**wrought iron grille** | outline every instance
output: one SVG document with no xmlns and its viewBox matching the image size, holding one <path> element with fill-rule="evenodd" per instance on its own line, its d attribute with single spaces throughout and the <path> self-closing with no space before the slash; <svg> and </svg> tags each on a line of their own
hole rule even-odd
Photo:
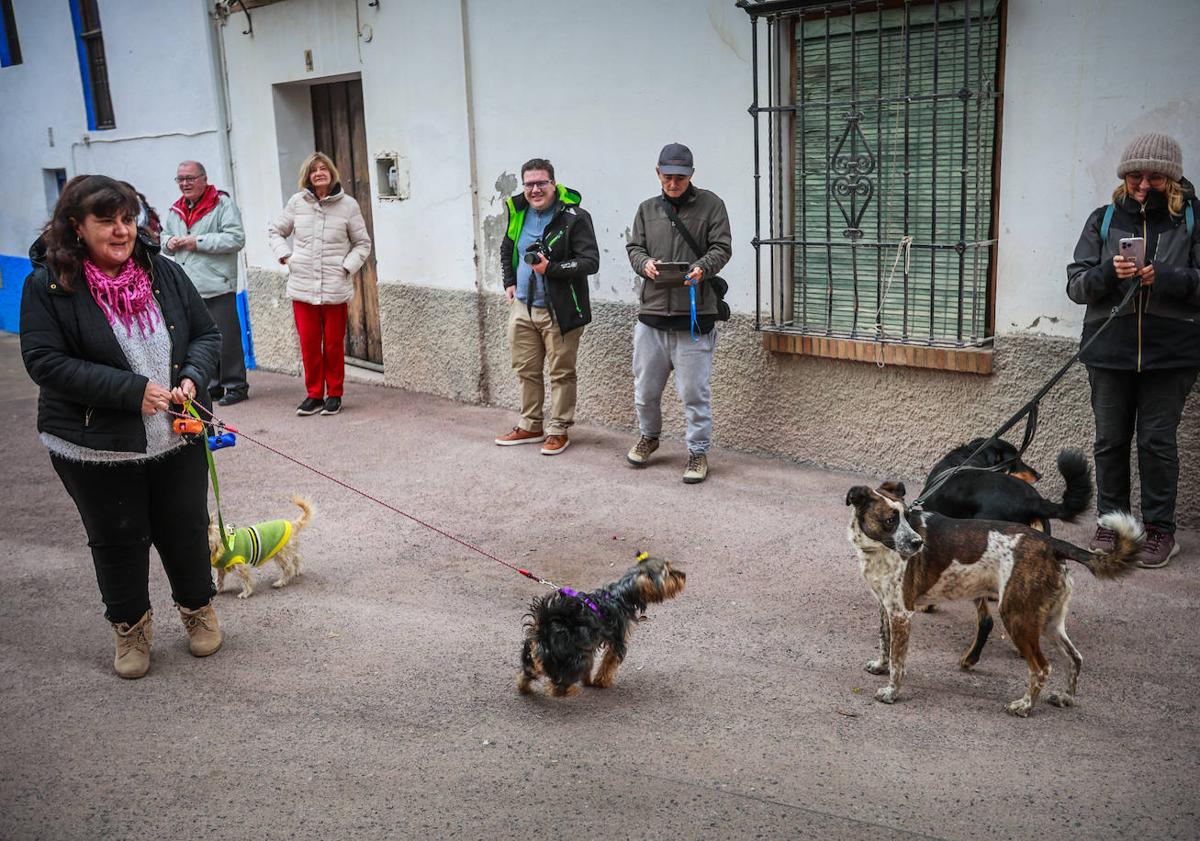
<svg viewBox="0 0 1200 841">
<path fill-rule="evenodd" d="M 756 249 L 770 249 L 769 307 L 762 307 L 761 259 L 759 283 L 759 328 L 834 337 L 961 347 L 985 344 L 991 336 L 996 164 L 1002 0 L 937 1 L 863 0 L 817 3 L 744 0 L 739 4 L 752 15 L 756 96 L 750 110 L 755 120 Z M 762 236 L 763 219 L 760 147 L 765 145 L 768 158 L 765 213 L 769 235 Z M 759 22 L 766 20 L 766 85 L 759 72 Z"/>
</svg>

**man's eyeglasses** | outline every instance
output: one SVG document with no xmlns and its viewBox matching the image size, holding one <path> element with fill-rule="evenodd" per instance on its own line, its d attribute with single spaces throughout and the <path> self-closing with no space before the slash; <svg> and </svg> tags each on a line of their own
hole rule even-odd
<svg viewBox="0 0 1200 841">
<path fill-rule="evenodd" d="M 205 176 L 198 175 L 196 176 L 178 176 L 174 179 L 177 184 L 192 183 L 198 181 Z"/>
<path fill-rule="evenodd" d="M 527 191 L 538 190 L 545 190 L 552 182 L 548 180 L 540 180 L 538 181 L 523 182 L 523 189 Z"/>
<path fill-rule="evenodd" d="M 1125 177 L 1132 183 L 1139 186 L 1145 179 L 1154 189 L 1161 189 L 1166 183 L 1168 179 L 1164 174 L 1158 173 L 1128 172 Z"/>
</svg>

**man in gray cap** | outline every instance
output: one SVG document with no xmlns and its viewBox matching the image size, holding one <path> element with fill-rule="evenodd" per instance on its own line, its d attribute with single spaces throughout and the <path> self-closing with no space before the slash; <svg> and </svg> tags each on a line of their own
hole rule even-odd
<svg viewBox="0 0 1200 841">
<path fill-rule="evenodd" d="M 635 381 L 635 403 L 641 437 L 626 456 L 631 465 L 643 468 L 659 445 L 661 429 L 661 397 L 669 374 L 674 369 L 676 388 L 685 407 L 687 422 L 686 440 L 689 455 L 682 481 L 693 485 L 706 479 L 712 427 L 710 378 L 717 335 L 716 321 L 729 314 L 723 303 L 724 282 L 716 276 L 732 256 L 730 226 L 725 204 L 716 194 L 691 184 L 694 168 L 691 150 L 675 142 L 662 148 L 656 170 L 663 191 L 640 204 L 626 248 L 633 270 L 642 277 L 638 323 L 634 329 L 633 366 Z M 683 263 L 687 266 L 682 285 L 659 265 L 665 263 Z"/>
</svg>

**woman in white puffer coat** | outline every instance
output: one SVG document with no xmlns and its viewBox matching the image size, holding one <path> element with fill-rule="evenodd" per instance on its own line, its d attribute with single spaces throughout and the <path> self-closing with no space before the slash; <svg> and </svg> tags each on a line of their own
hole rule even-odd
<svg viewBox="0 0 1200 841">
<path fill-rule="evenodd" d="M 292 301 L 304 369 L 307 396 L 297 408 L 298 415 L 336 415 L 341 409 L 344 381 L 344 350 L 348 305 L 354 293 L 353 277 L 369 256 L 372 246 L 361 211 L 355 199 L 342 191 L 336 166 L 328 156 L 317 151 L 305 160 L 299 174 L 300 191 L 290 198 L 281 214 L 268 227 L 271 247 L 278 260 L 289 268 L 287 295 Z M 294 239 L 290 247 L 287 240 L 290 235 Z"/>
</svg>

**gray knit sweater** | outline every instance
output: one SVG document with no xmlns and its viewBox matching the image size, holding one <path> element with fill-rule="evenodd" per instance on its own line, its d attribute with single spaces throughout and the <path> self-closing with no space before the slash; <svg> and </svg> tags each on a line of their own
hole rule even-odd
<svg viewBox="0 0 1200 841">
<path fill-rule="evenodd" d="M 147 448 L 145 453 L 98 450 L 79 445 L 47 433 L 41 433 L 40 439 L 53 454 L 72 461 L 94 463 L 136 462 L 160 457 L 184 445 L 185 440 L 171 430 L 171 416 L 161 412 L 154 415 L 143 415 L 146 432 Z M 156 301 L 154 305 L 158 313 L 157 328 L 144 337 L 136 327 L 128 334 L 123 324 L 113 323 L 113 332 L 134 373 L 144 376 L 153 382 L 165 385 L 170 384 L 171 341 Z"/>
</svg>

